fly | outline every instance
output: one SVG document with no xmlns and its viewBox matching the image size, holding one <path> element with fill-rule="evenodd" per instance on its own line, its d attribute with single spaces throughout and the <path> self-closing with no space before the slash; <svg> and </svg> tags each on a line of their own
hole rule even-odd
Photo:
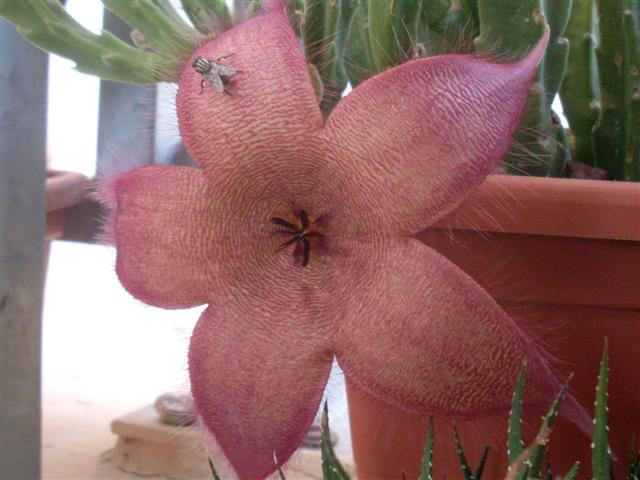
<svg viewBox="0 0 640 480">
<path fill-rule="evenodd" d="M 232 55 L 231 54 L 214 59 L 212 59 L 201 56 L 197 56 L 192 62 L 192 66 L 202 77 L 201 84 L 201 95 L 204 91 L 204 87 L 205 81 L 215 93 L 225 93 L 229 95 L 231 94 L 225 87 L 230 81 L 232 76 L 239 72 L 232 64 L 220 61 Z"/>
</svg>

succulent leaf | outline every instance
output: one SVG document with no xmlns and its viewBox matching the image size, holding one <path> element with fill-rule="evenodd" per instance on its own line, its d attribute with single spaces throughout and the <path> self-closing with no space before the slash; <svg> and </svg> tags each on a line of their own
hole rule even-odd
<svg viewBox="0 0 640 480">
<path fill-rule="evenodd" d="M 576 480 L 579 471 L 580 463 L 576 461 L 569 471 L 563 478 L 565 479 L 563 480 Z"/>
<path fill-rule="evenodd" d="M 598 384 L 596 390 L 595 414 L 592 449 L 592 467 L 594 480 L 610 480 L 610 448 L 608 442 L 608 408 L 607 404 L 608 398 L 608 348 L 605 342 L 600 365 Z"/>
<path fill-rule="evenodd" d="M 473 477 L 477 480 L 481 480 L 484 469 L 489 452 L 489 447 L 487 446 L 484 450 L 479 464 Z"/>
<path fill-rule="evenodd" d="M 340 462 L 333 449 L 329 427 L 328 410 L 328 404 L 325 400 L 321 421 L 321 452 L 323 475 L 323 480 L 349 480 L 350 476 Z"/>
<path fill-rule="evenodd" d="M 454 430 L 455 444 L 456 448 L 459 458 L 461 469 L 465 480 L 476 480 L 466 458 L 459 436 L 458 432 L 457 427 L 454 426 Z"/>
<path fill-rule="evenodd" d="M 433 418 L 429 417 L 425 446 L 422 459 L 419 480 L 432 480 L 433 456 L 434 437 L 434 433 Z"/>
<path fill-rule="evenodd" d="M 528 476 L 531 478 L 540 478 L 541 469 L 546 447 L 546 440 L 557 416 L 560 406 L 566 395 L 572 375 L 570 375 L 568 379 L 562 387 L 555 399 L 549 410 L 543 419 L 542 425 L 539 431 L 536 443 L 532 449 L 528 461 L 530 468 Z"/>
<path fill-rule="evenodd" d="M 509 464 L 512 465 L 520 456 L 524 448 L 524 443 L 522 439 L 522 425 L 521 420 L 522 412 L 523 394 L 526 372 L 526 362 L 523 365 L 517 379 L 513 395 L 511 408 L 509 416 L 508 433 L 508 440 L 507 449 Z"/>
</svg>

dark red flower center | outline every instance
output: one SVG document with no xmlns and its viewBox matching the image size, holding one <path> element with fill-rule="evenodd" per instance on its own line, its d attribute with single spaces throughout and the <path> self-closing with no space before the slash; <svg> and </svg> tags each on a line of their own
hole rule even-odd
<svg viewBox="0 0 640 480">
<path fill-rule="evenodd" d="M 299 263 L 304 267 L 309 264 L 311 251 L 314 246 L 319 247 L 324 236 L 323 230 L 325 217 L 321 216 L 312 220 L 304 209 L 294 212 L 295 220 L 291 221 L 278 217 L 271 217 L 271 223 L 279 227 L 274 234 L 291 238 L 281 244 L 275 252 L 280 252 L 284 250 L 288 247 L 295 244 L 293 254 L 295 262 Z"/>
</svg>

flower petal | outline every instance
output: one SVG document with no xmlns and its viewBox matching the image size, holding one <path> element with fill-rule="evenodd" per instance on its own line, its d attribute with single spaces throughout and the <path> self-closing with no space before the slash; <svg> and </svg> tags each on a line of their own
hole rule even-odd
<svg viewBox="0 0 640 480">
<path fill-rule="evenodd" d="M 210 269 L 215 251 L 212 247 L 211 235 L 212 197 L 207 194 L 207 181 L 201 170 L 184 167 L 167 167 L 154 166 L 136 169 L 119 177 L 114 184 L 116 203 L 114 226 L 117 251 L 116 271 L 123 286 L 135 297 L 149 304 L 166 308 L 185 308 L 208 302 L 208 289 L 212 274 Z"/>
<path fill-rule="evenodd" d="M 257 302 L 245 296 L 219 301 L 204 312 L 193 333 L 189 351 L 189 369 L 195 406 L 208 430 L 214 435 L 240 478 L 263 478 L 276 470 L 274 455 L 281 466 L 298 447 L 316 415 L 330 371 L 333 356 L 329 347 L 329 337 L 322 329 L 323 321 L 311 314 L 305 304 L 305 294 L 294 288 L 291 296 L 281 303 L 276 295 L 273 302 Z"/>
<path fill-rule="evenodd" d="M 337 357 L 348 378 L 361 389 L 393 406 L 415 414 L 462 418 L 471 418 L 508 411 L 515 379 L 524 359 L 528 361 L 527 391 L 525 397 L 533 405 L 548 407 L 560 385 L 533 343 L 483 289 L 443 256 L 415 239 L 401 239 L 361 244 L 361 251 L 354 255 L 352 266 L 344 276 L 352 292 L 341 317 Z M 566 414 L 575 418 L 582 414 L 573 403 L 572 410 Z M 577 419 L 584 425 L 584 416 Z"/>
<path fill-rule="evenodd" d="M 194 159 L 207 170 L 220 170 L 226 166 L 233 167 L 242 162 L 254 162 L 265 165 L 273 164 L 271 171 L 276 172 L 279 165 L 298 162 L 304 154 L 304 138 L 322 128 L 322 117 L 300 46 L 282 8 L 251 19 L 224 33 L 197 49 L 182 73 L 177 98 L 177 107 L 180 131 L 186 147 Z M 232 76 L 227 88 L 229 94 L 214 92 L 206 83 L 201 95 L 201 84 L 203 77 L 192 68 L 191 62 L 198 56 L 214 59 L 225 56 L 221 61 L 231 64 L 239 72 Z"/>
<path fill-rule="evenodd" d="M 512 136 L 517 128 L 536 67 L 544 51 L 547 39 L 546 34 L 532 52 L 517 64 L 500 64 L 461 55 L 447 55 L 416 60 L 386 71 L 360 85 L 338 104 L 330 116 L 325 129 L 332 156 L 343 168 L 344 181 L 335 188 L 336 204 L 346 204 L 351 212 L 372 211 L 372 215 L 362 216 L 357 225 L 352 224 L 356 215 L 345 215 L 342 219 L 343 225 L 334 225 L 340 231 L 384 230 L 415 234 L 456 208 L 475 186 L 491 172 L 510 146 Z"/>
</svg>

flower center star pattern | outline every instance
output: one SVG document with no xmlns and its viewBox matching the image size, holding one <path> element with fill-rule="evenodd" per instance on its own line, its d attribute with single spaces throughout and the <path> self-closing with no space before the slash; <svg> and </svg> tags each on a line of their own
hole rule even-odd
<svg viewBox="0 0 640 480">
<path fill-rule="evenodd" d="M 117 274 L 131 295 L 149 304 L 165 308 L 184 308 L 208 304 L 192 334 L 189 350 L 189 372 L 194 403 L 207 430 L 215 436 L 240 478 L 262 478 L 275 470 L 274 456 L 281 465 L 295 452 L 316 414 L 335 357 L 352 383 L 382 401 L 414 414 L 467 418 L 507 411 L 515 378 L 525 357 L 528 362 L 527 397 L 532 404 L 547 405 L 560 387 L 535 345 L 483 289 L 451 262 L 412 237 L 452 211 L 492 171 L 508 149 L 525 104 L 528 88 L 547 41 L 543 39 L 524 59 L 514 64 L 500 64 L 458 55 L 418 59 L 383 72 L 356 87 L 323 122 L 301 50 L 284 12 L 277 9 L 249 20 L 198 48 L 182 71 L 176 105 L 184 145 L 200 167 L 148 166 L 120 175 L 111 182 L 114 205 L 112 224 L 117 250 Z M 194 57 L 217 58 L 230 54 L 237 73 L 227 87 L 232 95 L 200 92 L 201 76 L 190 67 Z M 567 413 L 580 416 L 579 406 L 570 403 Z"/>
</svg>

